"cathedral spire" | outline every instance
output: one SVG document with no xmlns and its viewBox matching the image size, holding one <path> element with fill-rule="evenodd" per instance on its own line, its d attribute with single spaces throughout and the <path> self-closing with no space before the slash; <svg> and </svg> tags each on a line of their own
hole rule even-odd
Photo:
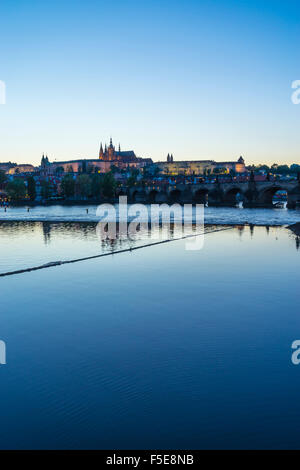
<svg viewBox="0 0 300 470">
<path fill-rule="evenodd" d="M 101 142 L 99 154 L 99 159 L 103 159 L 103 149 L 102 142 Z"/>
</svg>

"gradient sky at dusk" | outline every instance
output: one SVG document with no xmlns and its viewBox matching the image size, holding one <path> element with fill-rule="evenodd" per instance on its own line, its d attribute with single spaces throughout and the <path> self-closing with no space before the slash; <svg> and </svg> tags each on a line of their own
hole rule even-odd
<svg viewBox="0 0 300 470">
<path fill-rule="evenodd" d="M 0 161 L 39 163 L 43 151 L 53 160 L 97 157 L 100 141 L 109 142 L 110 137 L 125 150 L 134 149 L 138 156 L 151 157 L 155 160 L 165 159 L 168 152 L 173 153 L 175 159 L 202 159 L 231 160 L 243 155 L 248 163 L 300 162 L 300 105 L 291 104 L 292 82 L 300 78 L 299 44 L 300 6 L 297 1 L 171 1 L 165 0 L 125 1 L 12 1 L 4 0 L 1 4 L 0 57 L 0 80 L 6 81 L 7 103 L 0 106 Z"/>
</svg>

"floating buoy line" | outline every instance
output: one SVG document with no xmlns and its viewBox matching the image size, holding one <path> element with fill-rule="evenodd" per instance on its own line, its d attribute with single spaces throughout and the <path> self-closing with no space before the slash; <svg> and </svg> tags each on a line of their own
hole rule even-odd
<svg viewBox="0 0 300 470">
<path fill-rule="evenodd" d="M 49 262 L 45 264 L 33 267 L 26 268 L 7 272 L 0 273 L 0 277 L 4 277 L 45 269 L 58 266 L 80 262 L 95 259 L 114 255 L 129 252 L 131 252 L 145 248 L 181 240 L 199 236 L 208 235 L 208 234 L 220 232 L 234 229 L 236 227 L 232 226 L 226 228 L 208 231 L 195 234 L 191 234 L 176 238 L 172 238 L 142 245 L 105 253 L 69 260 L 57 261 Z"/>
</svg>

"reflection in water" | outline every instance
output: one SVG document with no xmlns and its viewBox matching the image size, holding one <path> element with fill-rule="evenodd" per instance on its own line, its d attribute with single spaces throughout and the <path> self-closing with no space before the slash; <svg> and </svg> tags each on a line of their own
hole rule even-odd
<svg viewBox="0 0 300 470">
<path fill-rule="evenodd" d="M 245 226 L 243 225 L 238 225 L 237 228 L 240 236 L 241 238 L 245 229 Z"/>
<path fill-rule="evenodd" d="M 45 244 L 48 244 L 50 242 L 51 224 L 48 222 L 43 222 L 42 225 L 43 232 L 44 236 L 44 240 Z"/>
<path fill-rule="evenodd" d="M 1 222 L 0 227 L 0 272 L 10 271 L 61 260 L 68 260 L 107 253 L 154 243 L 160 240 L 176 239 L 189 234 L 199 233 L 199 228 L 194 225 L 187 226 L 183 233 L 181 225 L 172 223 L 167 231 L 161 224 L 154 225 L 150 231 L 150 226 L 141 224 L 137 232 L 129 237 L 120 228 L 117 223 L 116 239 L 112 240 L 108 239 L 102 240 L 97 233 L 97 224 L 93 222 L 74 222 L 62 223 L 40 222 Z M 259 228 L 251 224 L 247 226 L 241 225 L 236 226 L 240 239 L 247 233 L 253 239 L 254 231 Z M 205 233 L 223 228 L 222 226 L 206 225 Z M 268 226 L 263 228 L 269 235 L 272 229 Z M 296 248 L 299 249 L 299 238 L 295 238 Z"/>
<path fill-rule="evenodd" d="M 92 256 L 107 252 L 130 248 L 162 240 L 180 238 L 184 235 L 199 233 L 199 228 L 195 225 L 186 225 L 183 232 L 181 225 L 172 223 L 167 228 L 161 224 L 155 224 L 151 227 L 140 225 L 139 230 L 128 237 L 126 229 L 124 234 L 117 223 L 116 238 L 112 240 L 108 239 L 102 240 L 97 233 L 97 224 L 93 222 L 76 222 L 60 223 L 19 221 L 21 222 L 0 222 L 0 272 L 4 272 L 47 263 L 60 260 L 68 260 L 88 256 Z M 206 231 L 214 230 L 216 226 L 207 226 Z"/>
<path fill-rule="evenodd" d="M 188 252 L 181 241 L 121 254 L 0 279 L 1 301 L 0 332 L 8 347 L 8 366 L 1 367 L 0 448 L 185 448 L 299 448 L 298 426 L 300 415 L 299 401 L 300 370 L 290 362 L 291 342 L 300 335 L 299 308 L 299 251 L 295 254 L 295 241 L 299 248 L 299 239 L 283 228 L 261 227 L 238 227 L 231 230 L 207 234 L 203 250 Z M 111 246 L 98 241 L 94 224 L 26 224 L 0 225 L 0 265 L 19 263 L 33 265 L 39 259 L 46 261 L 111 250 Z M 115 244 L 127 242 L 120 237 Z"/>
</svg>

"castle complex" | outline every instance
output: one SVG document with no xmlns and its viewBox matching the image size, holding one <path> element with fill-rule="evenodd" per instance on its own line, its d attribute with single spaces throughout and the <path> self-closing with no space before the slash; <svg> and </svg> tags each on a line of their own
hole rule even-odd
<svg viewBox="0 0 300 470">
<path fill-rule="evenodd" d="M 105 145 L 104 150 L 101 142 L 100 146 L 99 157 L 96 159 L 82 159 L 66 161 L 61 161 L 49 162 L 48 157 L 43 155 L 41 163 L 41 171 L 45 174 L 53 174 L 60 169 L 61 171 L 78 173 L 82 171 L 86 171 L 104 173 L 110 171 L 112 165 L 120 169 L 135 168 L 139 169 L 153 163 L 151 158 L 138 158 L 133 150 L 125 151 L 121 151 L 120 144 L 117 152 L 111 138 L 109 146 Z"/>
<path fill-rule="evenodd" d="M 50 162 L 48 157 L 43 154 L 40 167 L 36 168 L 31 165 L 19 165 L 11 163 L 4 163 L 0 164 L 0 169 L 11 175 L 18 173 L 33 173 L 39 170 L 42 176 L 48 176 L 66 172 L 74 173 L 89 172 L 104 173 L 110 171 L 112 167 L 122 170 L 132 169 L 141 169 L 147 166 L 158 169 L 160 174 L 164 176 L 173 176 L 180 175 L 187 176 L 208 175 L 214 173 L 218 173 L 227 174 L 232 172 L 240 174 L 247 171 L 243 157 L 241 157 L 236 161 L 217 162 L 213 160 L 182 160 L 178 161 L 174 160 L 173 154 L 168 153 L 166 161 L 153 162 L 151 158 L 138 158 L 133 150 L 122 151 L 119 143 L 117 151 L 111 138 L 109 145 L 100 144 L 99 154 L 97 158 L 87 159 L 77 159 L 65 161 L 54 161 Z"/>
</svg>

